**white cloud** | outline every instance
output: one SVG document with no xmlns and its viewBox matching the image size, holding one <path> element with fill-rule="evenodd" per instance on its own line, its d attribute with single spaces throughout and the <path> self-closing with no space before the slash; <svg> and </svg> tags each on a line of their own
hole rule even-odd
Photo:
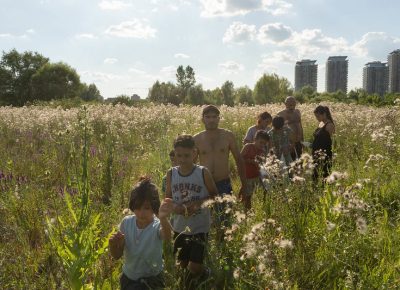
<svg viewBox="0 0 400 290">
<path fill-rule="evenodd" d="M 270 43 L 278 45 L 280 47 L 290 47 L 296 50 L 300 57 L 308 57 L 309 55 L 313 55 L 321 53 L 328 53 L 326 54 L 335 53 L 351 53 L 352 50 L 347 41 L 342 37 L 338 37 L 336 38 L 327 36 L 319 29 L 306 29 L 299 31 L 294 31 L 292 28 L 281 23 L 271 23 L 263 25 L 259 30 L 258 37 L 259 41 L 264 44 Z"/>
<path fill-rule="evenodd" d="M 278 43 L 283 41 L 291 37 L 293 33 L 292 29 L 290 27 L 286 26 L 281 23 L 269 23 L 271 24 L 266 24 L 260 27 L 258 34 L 258 40 L 262 43 Z"/>
<path fill-rule="evenodd" d="M 253 25 L 249 25 L 239 22 L 235 22 L 230 25 L 230 26 L 225 33 L 223 37 L 223 42 L 226 43 L 235 43 L 242 44 L 246 42 L 250 41 L 254 39 L 256 34 L 256 27 Z"/>
<path fill-rule="evenodd" d="M 281 0 L 266 0 L 264 1 L 266 5 L 265 10 L 273 15 L 280 15 L 287 14 L 291 9 L 293 5 L 291 3 Z"/>
<path fill-rule="evenodd" d="M 118 59 L 114 58 L 107 58 L 103 60 L 104 64 L 114 64 L 118 62 Z"/>
<path fill-rule="evenodd" d="M 200 0 L 202 5 L 202 9 L 201 16 L 206 17 L 213 17 L 222 16 L 227 17 L 239 15 L 244 15 L 253 11 L 263 10 L 268 12 L 274 15 L 278 15 L 287 13 L 291 8 L 292 4 L 282 0 Z"/>
<path fill-rule="evenodd" d="M 31 28 L 31 29 L 26 30 L 26 33 L 33 34 L 35 33 L 35 30 Z"/>
<path fill-rule="evenodd" d="M 121 10 L 128 7 L 132 6 L 132 4 L 121 1 L 107 1 L 105 0 L 99 3 L 99 7 L 103 10 Z"/>
<path fill-rule="evenodd" d="M 96 72 L 87 71 L 83 71 L 79 73 L 82 77 L 84 79 L 89 82 L 94 82 L 105 83 L 116 80 L 120 80 L 127 79 L 127 77 L 125 76 L 112 74 L 95 71 Z"/>
<path fill-rule="evenodd" d="M 113 25 L 106 29 L 105 33 L 112 36 L 127 38 L 134 38 L 145 39 L 154 38 L 157 30 L 153 28 L 146 23 L 138 19 L 135 19 L 131 21 L 126 21 L 121 23 L 117 25 Z"/>
<path fill-rule="evenodd" d="M 364 57 L 368 56 L 374 59 L 386 59 L 388 54 L 392 51 L 400 47 L 400 38 L 393 37 L 384 32 L 369 32 L 364 34 L 361 39 L 352 45 L 352 49 L 356 55 Z"/>
<path fill-rule="evenodd" d="M 224 73 L 229 74 L 236 74 L 240 71 L 244 70 L 244 66 L 241 64 L 234 61 L 227 61 L 223 63 L 218 64 L 220 65 L 218 66 L 221 67 Z"/>
<path fill-rule="evenodd" d="M 274 51 L 273 53 L 267 54 L 262 55 L 262 59 L 261 62 L 256 70 L 257 77 L 258 76 L 266 72 L 269 73 L 274 72 L 274 73 L 278 72 L 278 68 L 282 67 L 282 65 L 292 65 L 296 62 L 296 57 L 291 54 L 290 52 L 286 51 Z"/>
<path fill-rule="evenodd" d="M 341 54 L 350 52 L 350 48 L 347 41 L 342 37 L 335 38 L 324 35 L 320 29 L 306 29 L 299 32 L 294 32 L 291 38 L 283 43 L 293 47 L 297 48 L 298 53 L 302 56 L 312 55 L 320 53 L 341 53 Z"/>
<path fill-rule="evenodd" d="M 84 34 L 79 34 L 75 35 L 75 38 L 78 39 L 94 39 L 98 38 L 94 35 L 89 33 L 82 33 Z"/>
<path fill-rule="evenodd" d="M 190 56 L 183 53 L 178 53 L 174 54 L 175 59 L 176 58 L 180 58 L 185 59 L 190 58 Z"/>
<path fill-rule="evenodd" d="M 173 78 L 175 78 L 177 68 L 174 66 L 165 66 L 167 67 L 162 67 L 160 71 L 160 72 L 162 75 L 163 76 L 170 79 Z"/>
<path fill-rule="evenodd" d="M 8 38 L 13 37 L 11 34 L 7 33 L 2 33 L 4 34 L 0 34 L 0 38 Z"/>
</svg>

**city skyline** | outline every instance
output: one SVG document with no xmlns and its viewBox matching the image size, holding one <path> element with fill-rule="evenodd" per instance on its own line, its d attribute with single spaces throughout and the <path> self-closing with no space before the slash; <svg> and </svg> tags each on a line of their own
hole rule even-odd
<svg viewBox="0 0 400 290">
<path fill-rule="evenodd" d="M 96 84 L 105 98 L 122 94 L 137 94 L 145 98 L 150 87 L 156 80 L 175 82 L 176 68 L 180 65 L 194 67 L 197 83 L 202 83 L 205 90 L 219 87 L 228 79 L 237 87 L 246 85 L 252 88 L 263 73 L 275 73 L 288 79 L 294 87 L 293 63 L 297 60 L 311 58 L 318 61 L 318 76 L 325 72 L 325 61 L 329 55 L 347 55 L 349 59 L 348 90 L 362 87 L 363 65 L 373 61 L 387 61 L 387 52 L 400 48 L 400 34 L 394 22 L 400 9 L 400 2 L 392 0 L 381 3 L 374 1 L 361 1 L 305 0 L 294 1 L 284 0 L 198 0 L 194 1 L 180 0 L 89 0 L 84 2 L 76 0 L 3 0 L 0 15 L 0 49 L 5 52 L 15 48 L 19 51 L 36 51 L 55 62 L 65 62 L 77 70 L 83 82 Z M 325 91 L 325 79 L 319 76 L 317 87 L 320 92 Z M 374 18 L 368 17 L 373 10 Z"/>
</svg>

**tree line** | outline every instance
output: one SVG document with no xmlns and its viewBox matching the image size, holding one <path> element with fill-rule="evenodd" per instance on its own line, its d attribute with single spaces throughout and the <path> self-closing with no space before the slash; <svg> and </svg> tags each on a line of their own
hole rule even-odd
<svg viewBox="0 0 400 290">
<path fill-rule="evenodd" d="M 354 89 L 347 94 L 341 91 L 333 93 L 319 93 L 310 86 L 303 87 L 300 91 L 294 92 L 291 84 L 287 79 L 276 74 L 263 74 L 252 89 L 247 86 L 235 87 L 232 81 L 227 80 L 221 86 L 214 89 L 203 89 L 202 85 L 196 82 L 196 75 L 194 69 L 190 66 L 180 66 L 176 70 L 176 82 L 163 82 L 157 81 L 151 86 L 146 100 L 151 102 L 160 103 L 200 105 L 205 104 L 225 105 L 232 106 L 245 103 L 249 105 L 282 102 L 289 95 L 294 95 L 299 102 L 315 102 L 328 101 L 354 103 L 379 106 L 386 105 L 393 105 L 396 99 L 400 99 L 400 93 L 387 94 L 383 97 L 376 95 L 369 95 L 362 89 Z M 77 99 L 81 101 L 90 101 L 118 103 L 129 105 L 141 104 L 146 101 L 133 101 L 128 95 L 120 95 L 109 100 L 104 100 L 95 84 L 82 83 L 77 71 L 64 62 L 53 63 L 47 58 L 36 52 L 29 51 L 20 53 L 14 49 L 8 52 L 4 52 L 0 61 L 0 105 L 22 106 L 28 104 L 58 100 L 62 102 L 73 99 Z"/>
<path fill-rule="evenodd" d="M 62 62 L 53 63 L 46 57 L 36 52 L 29 51 L 21 53 L 14 49 L 8 52 L 4 52 L 0 61 L 0 105 L 4 105 L 21 106 L 38 101 L 47 101 L 61 99 L 68 99 L 78 97 L 85 101 L 104 100 L 95 84 L 90 84 L 82 83 L 75 69 Z"/>
</svg>

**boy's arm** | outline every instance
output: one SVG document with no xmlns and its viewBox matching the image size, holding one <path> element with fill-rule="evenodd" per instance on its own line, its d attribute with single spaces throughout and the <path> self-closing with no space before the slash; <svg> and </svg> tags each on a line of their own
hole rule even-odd
<svg viewBox="0 0 400 290">
<path fill-rule="evenodd" d="M 174 206 L 172 200 L 173 199 L 167 198 L 161 203 L 159 211 L 160 229 L 160 238 L 163 240 L 171 240 L 171 234 L 172 228 L 170 223 L 168 219 L 168 216 L 173 212 L 173 208 Z"/>
<path fill-rule="evenodd" d="M 172 169 L 168 170 L 166 178 L 166 188 L 165 197 L 172 200 L 172 196 L 171 183 Z M 175 214 L 179 214 L 184 215 L 186 210 L 185 211 L 185 206 L 176 204 L 174 204 L 173 211 Z"/>
</svg>

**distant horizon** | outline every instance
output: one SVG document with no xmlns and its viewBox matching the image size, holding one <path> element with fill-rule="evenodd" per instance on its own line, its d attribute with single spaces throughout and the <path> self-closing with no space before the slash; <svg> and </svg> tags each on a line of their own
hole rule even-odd
<svg viewBox="0 0 400 290">
<path fill-rule="evenodd" d="M 383 4 L 375 1 L 291 0 L 198 0 L 194 1 L 180 0 L 91 0 L 83 2 L 76 0 L 3 0 L 0 16 L 0 49 L 5 52 L 14 48 L 19 51 L 36 51 L 54 62 L 63 61 L 78 71 L 82 82 L 96 84 L 104 98 L 137 94 L 143 99 L 147 97 L 149 89 L 156 80 L 175 83 L 175 72 L 178 65 L 191 66 L 195 70 L 197 83 L 202 84 L 205 90 L 219 87 L 228 79 L 238 87 L 246 85 L 252 89 L 263 73 L 275 73 L 288 79 L 294 88 L 294 70 L 296 61 L 304 59 L 316 60 L 318 65 L 318 92 L 325 92 L 325 63 L 328 56 L 343 55 L 349 58 L 348 91 L 362 87 L 362 71 L 365 64 L 375 61 L 386 62 L 389 53 L 400 48 L 400 34 L 394 22 L 400 9 L 400 1 L 388 0 Z"/>
</svg>

